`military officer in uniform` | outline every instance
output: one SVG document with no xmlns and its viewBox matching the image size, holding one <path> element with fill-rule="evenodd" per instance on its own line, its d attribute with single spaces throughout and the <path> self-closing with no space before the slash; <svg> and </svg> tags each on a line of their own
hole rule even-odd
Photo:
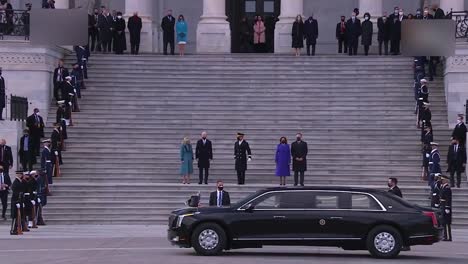
<svg viewBox="0 0 468 264">
<path fill-rule="evenodd" d="M 53 173 L 52 153 L 50 147 L 50 142 L 52 142 L 48 139 L 43 141 L 44 148 L 43 148 L 41 156 L 41 168 L 45 173 L 48 184 L 52 184 L 53 182 L 52 171 Z"/>
<path fill-rule="evenodd" d="M 10 233 L 12 235 L 17 235 L 21 234 L 22 230 L 22 207 L 23 202 L 22 200 L 22 196 L 25 191 L 25 188 L 23 171 L 16 171 L 16 177 L 11 186 L 12 193 L 11 202 L 11 213 L 12 223 Z M 17 213 L 20 212 L 20 215 Z"/>
<path fill-rule="evenodd" d="M 440 208 L 442 216 L 442 223 L 444 230 L 444 241 L 452 241 L 451 229 L 452 215 L 452 193 L 449 182 L 450 182 L 449 178 L 445 176 L 441 176 L 442 185 L 440 193 Z"/>
<path fill-rule="evenodd" d="M 437 208 L 437 210 L 440 206 L 440 199 L 441 183 L 441 175 L 440 173 L 436 173 L 435 175 L 434 173 L 434 181 L 432 186 L 431 187 L 431 207 L 433 208 Z"/>
<path fill-rule="evenodd" d="M 440 154 L 438 148 L 438 143 L 434 142 L 430 143 L 432 150 L 429 157 L 429 172 L 428 185 L 432 187 L 434 180 L 434 175 L 437 173 L 441 173 L 440 160 Z"/>
<path fill-rule="evenodd" d="M 235 142 L 234 151 L 235 164 L 235 168 L 237 172 L 238 185 L 244 185 L 245 183 L 245 172 L 247 169 L 247 161 L 251 161 L 252 157 L 251 150 L 249 145 L 247 141 L 244 140 L 244 134 L 242 133 L 238 133 L 237 136 L 237 141 Z"/>
</svg>

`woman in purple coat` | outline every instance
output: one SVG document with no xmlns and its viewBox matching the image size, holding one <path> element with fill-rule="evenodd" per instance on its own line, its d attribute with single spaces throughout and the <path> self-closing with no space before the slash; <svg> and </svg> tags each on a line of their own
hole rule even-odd
<svg viewBox="0 0 468 264">
<path fill-rule="evenodd" d="M 275 160 L 276 164 L 276 176 L 280 176 L 280 185 L 285 187 L 286 183 L 286 177 L 291 175 L 290 174 L 290 169 L 291 157 L 290 146 L 288 145 L 286 137 L 281 137 L 280 140 L 280 144 L 278 144 L 276 154 Z"/>
</svg>

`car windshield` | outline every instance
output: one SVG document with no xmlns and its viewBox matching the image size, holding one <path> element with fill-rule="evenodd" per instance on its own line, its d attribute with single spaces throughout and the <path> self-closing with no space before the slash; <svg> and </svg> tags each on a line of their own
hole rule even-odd
<svg viewBox="0 0 468 264">
<path fill-rule="evenodd" d="M 265 191 L 258 191 L 252 194 L 247 196 L 246 198 L 242 199 L 234 205 L 231 207 L 238 208 L 248 202 L 253 199 Z"/>
</svg>

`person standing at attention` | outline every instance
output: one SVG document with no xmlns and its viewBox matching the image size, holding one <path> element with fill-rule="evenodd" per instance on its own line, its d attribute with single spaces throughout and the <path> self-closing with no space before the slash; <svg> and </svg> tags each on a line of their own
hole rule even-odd
<svg viewBox="0 0 468 264">
<path fill-rule="evenodd" d="M 184 56 L 185 54 L 185 47 L 187 43 L 187 35 L 188 27 L 183 15 L 179 15 L 178 20 L 176 24 L 177 44 L 178 42 L 179 52 L 179 56 Z"/>
<path fill-rule="evenodd" d="M 301 50 L 303 48 L 304 44 L 304 24 L 301 15 L 298 15 L 292 27 L 292 48 L 294 49 L 296 57 L 300 56 Z"/>
<path fill-rule="evenodd" d="M 292 143 L 291 148 L 291 155 L 293 160 L 294 180 L 294 186 L 298 186 L 299 175 L 300 173 L 300 185 L 304 187 L 304 176 L 305 172 L 307 169 L 307 163 L 306 158 L 308 151 L 307 143 L 302 140 L 302 135 L 301 133 L 297 133 L 296 137 L 296 141 Z"/>
<path fill-rule="evenodd" d="M 161 27 L 163 31 L 163 49 L 164 55 L 167 55 L 167 47 L 168 43 L 170 45 L 171 55 L 174 55 L 174 33 L 175 19 L 172 15 L 172 10 L 168 10 L 166 15 L 162 20 Z"/>
<path fill-rule="evenodd" d="M 208 178 L 209 174 L 210 162 L 213 158 L 212 143 L 211 141 L 207 139 L 207 131 L 206 133 L 205 131 L 201 133 L 201 139 L 198 140 L 196 147 L 195 156 L 198 162 L 199 174 L 199 180 L 198 184 L 202 184 L 203 182 L 208 185 Z M 203 171 L 204 173 L 204 178 L 203 175 Z"/>
<path fill-rule="evenodd" d="M 285 137 L 281 137 L 280 142 L 280 144 L 278 144 L 275 158 L 276 166 L 276 176 L 280 177 L 280 186 L 285 186 L 286 184 L 286 176 L 290 176 L 290 172 L 291 154 L 290 147 L 287 142 L 287 138 Z"/>
<path fill-rule="evenodd" d="M 193 151 L 189 138 L 185 137 L 180 148 L 180 157 L 181 161 L 180 174 L 182 175 L 183 179 L 183 184 L 190 184 L 190 177 L 192 173 L 193 175 L 193 161 L 194 157 L 193 155 Z"/>
</svg>

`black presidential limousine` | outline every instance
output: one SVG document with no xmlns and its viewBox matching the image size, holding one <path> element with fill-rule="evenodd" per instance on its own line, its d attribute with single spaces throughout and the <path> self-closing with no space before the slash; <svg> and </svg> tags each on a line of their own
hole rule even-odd
<svg viewBox="0 0 468 264">
<path fill-rule="evenodd" d="M 168 238 L 171 243 L 183 247 L 193 247 L 199 255 L 217 255 L 224 250 L 244 248 L 259 248 L 265 245 L 295 245 L 340 247 L 346 250 L 368 250 L 373 257 L 386 258 L 396 257 L 402 248 L 414 245 L 430 245 L 441 240 L 442 229 L 439 225 L 437 215 L 432 209 L 420 207 L 384 191 L 365 188 L 342 187 L 270 188 L 261 190 L 230 207 L 210 207 L 186 208 L 173 211 L 169 218 Z"/>
</svg>

